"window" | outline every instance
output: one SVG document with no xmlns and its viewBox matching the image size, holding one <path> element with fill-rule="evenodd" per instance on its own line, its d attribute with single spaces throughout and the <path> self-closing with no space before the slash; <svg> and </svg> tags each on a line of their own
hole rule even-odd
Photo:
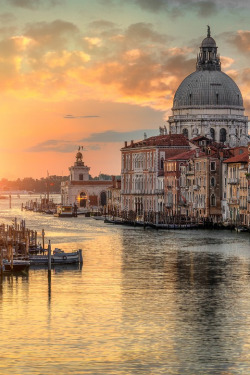
<svg viewBox="0 0 250 375">
<path fill-rule="evenodd" d="M 79 180 L 82 181 L 83 179 L 83 174 L 79 174 Z"/>
<path fill-rule="evenodd" d="M 183 134 L 187 139 L 188 137 L 188 129 L 186 128 L 184 129 L 183 130 Z"/>
<path fill-rule="evenodd" d="M 223 129 L 220 129 L 220 142 L 223 142 L 223 144 L 226 140 L 226 132 L 225 128 L 221 128 Z"/>
<path fill-rule="evenodd" d="M 164 158 L 162 156 L 161 161 L 161 163 L 160 168 L 163 169 L 164 167 Z"/>
<path fill-rule="evenodd" d="M 212 140 L 214 141 L 215 139 L 215 131 L 212 127 L 210 130 L 210 135 Z"/>
<path fill-rule="evenodd" d="M 216 198 L 214 194 L 211 195 L 211 201 L 210 199 L 211 203 L 211 206 L 216 206 Z"/>
<path fill-rule="evenodd" d="M 211 179 L 211 186 L 214 187 L 215 185 L 215 178 L 213 176 Z"/>
<path fill-rule="evenodd" d="M 215 162 L 211 162 L 210 167 L 211 171 L 215 171 L 216 169 L 216 163 Z"/>
</svg>

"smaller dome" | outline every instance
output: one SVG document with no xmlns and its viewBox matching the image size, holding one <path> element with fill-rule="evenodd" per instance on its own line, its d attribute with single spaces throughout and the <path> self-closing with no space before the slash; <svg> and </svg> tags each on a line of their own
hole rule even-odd
<svg viewBox="0 0 250 375">
<path fill-rule="evenodd" d="M 216 43 L 214 39 L 211 37 L 206 37 L 202 42 L 201 47 L 216 47 Z"/>
</svg>

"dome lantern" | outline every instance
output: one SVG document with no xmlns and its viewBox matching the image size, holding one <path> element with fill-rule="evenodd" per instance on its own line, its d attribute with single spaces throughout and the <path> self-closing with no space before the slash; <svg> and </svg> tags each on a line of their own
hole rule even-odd
<svg viewBox="0 0 250 375">
<path fill-rule="evenodd" d="M 217 48 L 215 40 L 211 37 L 211 33 L 210 26 L 207 26 L 207 37 L 202 41 L 200 49 L 200 52 L 197 57 L 196 70 L 216 70 L 220 71 L 221 69 L 221 64 L 219 55 L 217 53 Z"/>
</svg>

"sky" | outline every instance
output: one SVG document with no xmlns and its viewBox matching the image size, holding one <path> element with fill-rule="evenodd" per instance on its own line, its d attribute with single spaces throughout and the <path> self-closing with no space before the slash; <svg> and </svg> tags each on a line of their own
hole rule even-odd
<svg viewBox="0 0 250 375">
<path fill-rule="evenodd" d="M 120 175 L 120 150 L 125 141 L 136 140 L 159 134 L 159 127 L 164 126 L 171 111 L 174 93 L 183 79 L 195 70 L 196 57 L 202 40 L 206 37 L 208 24 L 211 28 L 211 35 L 216 40 L 222 63 L 222 70 L 235 80 L 242 92 L 246 114 L 250 116 L 250 2 L 246 0 L 233 1 L 229 0 L 90 0 L 0 0 L 0 168 L 0 178 L 14 179 L 28 177 L 38 178 L 50 175 L 68 175 L 68 167 L 74 163 L 78 146 L 83 146 L 84 163 L 89 166 L 91 175 L 96 177 L 100 173 Z"/>
</svg>

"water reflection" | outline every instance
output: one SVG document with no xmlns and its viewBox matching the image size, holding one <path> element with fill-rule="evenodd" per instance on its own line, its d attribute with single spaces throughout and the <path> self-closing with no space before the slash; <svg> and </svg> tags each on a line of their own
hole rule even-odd
<svg viewBox="0 0 250 375">
<path fill-rule="evenodd" d="M 0 341 L 0 373 L 4 375 L 15 374 L 59 374 L 132 375 L 138 374 L 227 375 L 248 374 L 250 365 L 250 320 L 249 313 L 250 289 L 249 285 L 250 269 L 249 234 L 209 231 L 156 231 L 112 226 L 79 216 L 76 220 L 63 220 L 34 213 L 20 213 L 13 200 L 13 212 L 0 206 L 1 215 L 7 221 L 10 216 L 24 215 L 28 226 L 35 229 L 44 228 L 48 237 L 53 239 L 52 244 L 68 251 L 83 248 L 83 267 L 73 266 L 56 266 L 49 276 L 47 268 L 31 267 L 28 274 L 23 276 L 5 275 L 0 282 L 0 319 L 2 336 L 9 339 Z"/>
<path fill-rule="evenodd" d="M 130 348 L 137 353 L 136 367 L 142 369 L 144 364 L 159 361 L 163 363 L 169 362 L 176 365 L 171 366 L 172 373 L 191 373 L 197 369 L 197 373 L 208 374 L 235 374 L 236 369 L 240 366 L 244 366 L 241 362 L 243 357 L 250 364 L 250 356 L 242 343 L 246 340 L 245 328 L 248 323 L 248 318 L 242 310 L 242 304 L 249 306 L 249 298 L 246 299 L 245 292 L 249 295 L 249 288 L 244 288 L 249 282 L 249 260 L 241 259 L 234 256 L 226 258 L 224 253 L 220 253 L 220 240 L 222 244 L 224 239 L 201 240 L 206 247 L 206 253 L 194 246 L 194 251 L 187 251 L 177 233 L 171 235 L 168 241 L 160 236 L 161 246 L 156 241 L 156 235 L 147 236 L 143 239 L 135 234 L 132 245 L 127 232 L 123 242 L 122 288 L 123 292 L 123 323 L 126 332 L 130 331 L 133 337 L 137 337 L 136 345 L 132 340 Z M 146 242 L 148 246 L 143 248 L 140 244 Z M 144 349 L 150 345 L 150 353 Z M 186 241 L 193 241 L 188 236 Z M 219 245 L 215 251 L 214 244 Z M 176 366 L 176 372 L 172 369 Z"/>
</svg>

